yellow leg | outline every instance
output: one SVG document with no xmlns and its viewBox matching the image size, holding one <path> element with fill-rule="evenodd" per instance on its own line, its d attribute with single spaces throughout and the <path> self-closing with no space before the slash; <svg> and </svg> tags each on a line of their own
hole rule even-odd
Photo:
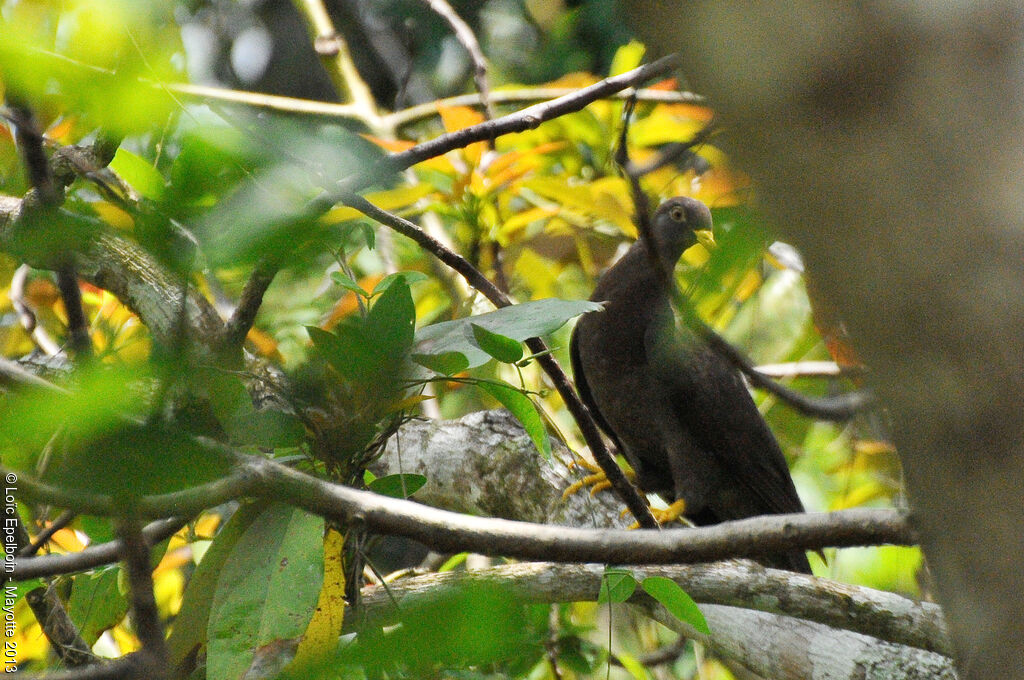
<svg viewBox="0 0 1024 680">
<path fill-rule="evenodd" d="M 685 521 L 684 515 L 686 506 L 685 500 L 678 499 L 664 509 L 650 508 L 651 513 L 660 526 L 662 525 L 681 520 Z M 628 528 L 633 529 L 639 528 L 639 524 L 635 522 Z"/>
</svg>

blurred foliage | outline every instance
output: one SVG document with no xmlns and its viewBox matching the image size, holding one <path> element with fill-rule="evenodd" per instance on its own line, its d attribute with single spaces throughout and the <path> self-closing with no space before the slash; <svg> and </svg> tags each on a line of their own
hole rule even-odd
<svg viewBox="0 0 1024 680">
<path fill-rule="evenodd" d="M 479 110 L 443 105 L 392 136 L 346 120 L 200 103 L 161 84 L 193 78 L 242 84 L 233 49 L 263 29 L 282 56 L 250 81 L 275 91 L 317 98 L 327 82 L 310 48 L 296 57 L 281 45 L 309 43 L 288 2 L 73 0 L 4 0 L 0 2 L 0 83 L 8 101 L 29 105 L 46 137 L 47 150 L 94 142 L 99 131 L 123 140 L 108 171 L 84 172 L 69 188 L 60 224 L 76 224 L 86 237 L 111 232 L 138 244 L 222 311 L 237 300 L 255 262 L 281 265 L 247 340 L 248 351 L 289 374 L 294 415 L 255 408 L 251 395 L 254 377 L 232 365 L 199 364 L 184 353 L 157 351 L 147 326 L 108 291 L 83 282 L 81 293 L 97 360 L 81 369 L 40 357 L 38 334 L 67 343 L 67 316 L 52 274 L 38 269 L 16 278 L 19 260 L 0 252 L 0 352 L 55 364 L 46 374 L 72 391 L 70 396 L 27 389 L 0 391 L 0 461 L 63 486 L 125 497 L 191 487 L 223 476 L 226 465 L 194 444 L 198 433 L 390 495 L 408 498 L 426 480 L 412 474 L 375 480 L 362 469 L 402 419 L 421 414 L 450 417 L 503 404 L 519 417 L 542 453 L 549 447 L 545 419 L 581 448 L 569 414 L 520 343 L 534 334 L 546 335 L 559 362 L 567 366 L 568 320 L 584 311 L 596 277 L 636 235 L 630 191 L 612 161 L 624 104 L 605 100 L 522 133 L 477 143 L 422 163 L 364 193 L 375 205 L 422 223 L 524 304 L 497 312 L 417 246 L 340 205 L 322 215 L 308 208 L 321 191 L 390 153 L 485 120 Z M 229 504 L 204 516 L 172 540 L 154 573 L 158 602 L 170 625 L 173 660 L 220 678 L 280 671 L 303 632 L 341 624 L 311 620 L 320 593 L 338 586 L 339 547 L 323 551 L 324 522 L 285 508 Z M 400 627 L 363 634 L 354 646 L 303 653 L 358 667 L 351 676 L 552 677 L 547 654 L 552 649 L 567 677 L 651 677 L 635 658 L 673 640 L 667 630 L 616 607 L 638 585 L 627 572 L 609 571 L 600 608 L 590 603 L 524 607 L 499 589 L 468 590 L 407 611 Z M 645 176 L 642 187 L 653 199 L 688 194 L 711 205 L 719 249 L 691 248 L 677 272 L 699 315 L 757 361 L 775 363 L 830 358 L 813 319 L 804 274 L 765 256 L 772 237 L 748 182 L 711 138 L 686 159 Z M 583 3 L 491 1 L 454 3 L 480 35 L 495 85 L 511 89 L 530 84 L 581 87 L 639 64 L 644 50 L 629 40 L 607 0 Z M 901 471 L 878 414 L 843 425 L 808 421 L 769 395 L 757 394 L 757 403 L 789 456 L 800 493 L 811 511 L 898 503 Z M 361 10 L 402 35 L 401 16 L 413 22 L 407 89 L 385 73 L 374 81 L 372 52 L 384 44 L 344 24 L 382 106 L 471 90 L 468 62 L 446 27 L 419 2 L 391 0 Z M 115 656 L 135 649 L 119 567 L 56 579 L 73 617 L 98 652 Z M 918 550 L 885 548 L 835 553 L 815 570 L 844 580 L 916 594 L 921 561 Z M 650 161 L 664 144 L 689 140 L 713 118 L 707 106 L 640 102 L 629 130 L 630 156 L 638 162 Z M 50 549 L 69 552 L 114 538 L 108 520 L 81 516 L 55 535 Z M 0 195 L 21 197 L 29 190 L 10 126 L 0 126 Z M 22 598 L 16 608 L 21 667 L 43 669 L 53 661 Z M 640 584 L 693 625 L 700 625 L 689 597 L 658 581 Z M 799 378 L 792 386 L 819 396 L 850 387 L 846 381 Z M 678 677 L 695 677 L 698 660 L 688 650 L 670 667 Z M 32 534 L 53 519 L 21 508 Z M 38 324 L 36 342 L 23 325 L 23 306 Z M 708 661 L 702 677 L 728 677 L 726 670 Z M 606 671 L 611 650 L 626 666 Z"/>
</svg>

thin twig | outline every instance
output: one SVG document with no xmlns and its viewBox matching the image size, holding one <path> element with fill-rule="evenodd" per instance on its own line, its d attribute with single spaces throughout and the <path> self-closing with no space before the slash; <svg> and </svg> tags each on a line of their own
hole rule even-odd
<svg viewBox="0 0 1024 680">
<path fill-rule="evenodd" d="M 118 540 L 88 547 L 78 552 L 63 554 L 53 554 L 30 557 L 20 557 L 15 560 L 12 571 L 8 575 L 14 580 L 23 581 L 35 578 L 71 574 L 96 568 L 116 562 L 120 557 L 124 548 L 122 541 Z M 154 521 L 142 529 L 147 541 L 151 546 L 159 543 L 173 535 L 187 524 L 187 520 L 176 518 Z"/>
<path fill-rule="evenodd" d="M 626 505 L 643 528 L 658 527 L 647 504 L 625 476 L 607 448 L 589 411 L 579 398 L 567 376 L 550 353 L 544 341 L 539 338 L 531 338 L 525 342 L 542 368 L 549 377 L 580 428 L 582 434 L 595 460 L 604 471 L 615 492 Z M 513 304 L 508 296 L 489 280 L 467 260 L 445 246 L 409 221 L 382 210 L 360 196 L 353 194 L 342 199 L 345 204 L 410 238 L 438 259 L 464 277 L 470 286 L 479 291 L 498 308 Z"/>
<path fill-rule="evenodd" d="M 78 515 L 73 511 L 65 510 L 61 515 L 42 530 L 31 543 L 18 551 L 18 556 L 23 557 L 30 557 L 34 555 L 52 538 L 55 533 L 68 526 Z"/>
<path fill-rule="evenodd" d="M 614 93 L 670 72 L 677 64 L 676 56 L 672 55 L 623 74 L 611 77 L 563 97 L 531 106 L 509 115 L 445 134 L 401 152 L 389 154 L 362 171 L 340 179 L 332 191 L 326 192 L 312 201 L 308 210 L 314 214 L 320 214 L 352 194 L 380 180 L 418 163 L 468 145 L 507 134 L 534 129 L 544 122 L 582 109 L 591 103 Z"/>
<path fill-rule="evenodd" d="M 44 148 L 44 137 L 37 127 L 30 109 L 20 105 L 11 105 L 11 109 L 15 123 L 16 137 L 29 178 L 37 193 L 39 201 L 39 209 L 55 216 L 55 211 L 64 200 L 63 186 L 56 181 Z M 89 358 L 93 354 L 88 321 L 83 306 L 77 275 L 69 257 L 65 254 L 59 254 L 56 270 L 58 288 L 64 303 L 70 341 L 77 356 Z"/>
<path fill-rule="evenodd" d="M 456 39 L 468 53 L 474 65 L 474 81 L 476 85 L 486 120 L 494 119 L 494 112 L 490 100 L 490 89 L 487 73 L 487 63 L 476 37 L 469 25 L 462 19 L 446 0 L 421 0 L 426 4 L 450 26 Z M 490 148 L 494 149 L 494 138 L 488 140 Z"/>
<path fill-rule="evenodd" d="M 21 324 L 24 329 L 31 337 L 36 346 L 46 355 L 53 356 L 60 354 L 62 350 L 45 329 L 39 325 L 34 311 L 28 303 L 25 290 L 28 274 L 31 270 L 30 265 L 22 264 L 16 270 L 11 280 L 9 291 L 9 297 Z"/>
</svg>

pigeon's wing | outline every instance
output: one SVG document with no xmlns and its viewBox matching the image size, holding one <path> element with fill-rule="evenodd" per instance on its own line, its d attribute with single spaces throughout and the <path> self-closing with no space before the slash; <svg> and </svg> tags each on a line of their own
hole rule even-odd
<svg viewBox="0 0 1024 680">
<path fill-rule="evenodd" d="M 723 481 L 733 486 L 738 493 L 729 495 L 738 500 L 734 506 L 714 509 L 721 521 L 762 514 L 796 513 L 804 510 L 792 480 L 784 455 L 770 430 L 756 407 L 740 374 L 724 359 L 694 338 L 682 340 L 672 327 L 671 332 L 649 333 L 647 339 L 648 350 L 671 399 L 674 412 L 696 441 L 720 463 Z"/>
<path fill-rule="evenodd" d="M 573 372 L 573 376 L 580 398 L 587 407 L 598 426 L 614 441 L 621 452 L 622 448 L 614 431 L 601 412 L 596 403 L 587 381 L 580 356 L 578 342 L 578 334 L 586 316 L 585 314 L 578 322 L 572 333 L 570 340 L 570 360 Z"/>
</svg>

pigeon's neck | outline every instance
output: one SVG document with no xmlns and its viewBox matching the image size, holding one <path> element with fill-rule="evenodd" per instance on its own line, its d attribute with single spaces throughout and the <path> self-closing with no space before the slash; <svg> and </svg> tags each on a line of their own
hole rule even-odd
<svg viewBox="0 0 1024 680">
<path fill-rule="evenodd" d="M 670 309 L 670 298 L 665 279 L 665 270 L 671 275 L 674 263 L 667 263 L 662 259 L 662 267 L 658 266 L 643 243 L 637 241 L 620 260 L 601 277 L 592 299 L 607 302 L 611 305 L 644 310 L 648 310 L 653 314 L 662 314 L 664 310 Z"/>
</svg>

